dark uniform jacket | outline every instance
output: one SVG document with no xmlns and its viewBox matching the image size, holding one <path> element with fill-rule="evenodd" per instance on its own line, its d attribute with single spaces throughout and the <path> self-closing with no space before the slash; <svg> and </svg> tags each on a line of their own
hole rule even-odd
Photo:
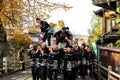
<svg viewBox="0 0 120 80">
<path fill-rule="evenodd" d="M 88 52 L 88 59 L 90 63 L 91 64 L 92 64 L 95 58 L 96 58 L 94 53 L 90 52 Z"/>
<path fill-rule="evenodd" d="M 60 31 L 56 32 L 54 36 L 55 36 L 57 40 L 61 40 L 60 41 L 65 39 L 66 38 L 71 39 L 71 34 L 70 34 L 67 32 L 66 31 L 63 35 L 61 29 Z"/>
<path fill-rule="evenodd" d="M 42 32 L 46 32 L 47 33 L 51 28 L 49 24 L 45 21 L 41 21 L 41 27 L 42 25 L 41 30 Z"/>
<path fill-rule="evenodd" d="M 86 65 L 87 63 L 88 58 L 88 54 L 86 50 L 80 50 L 80 54 L 79 59 L 80 60 L 82 65 Z M 84 62 L 85 59 L 85 64 Z"/>
<path fill-rule="evenodd" d="M 30 50 L 28 53 L 28 54 L 30 57 L 31 58 L 38 58 L 38 52 L 37 54 L 35 48 L 34 50 Z"/>
<path fill-rule="evenodd" d="M 54 62 L 54 60 L 59 60 L 60 56 L 59 57 L 59 52 L 58 51 L 56 52 L 50 53 L 48 57 L 48 62 L 49 64 L 53 64 Z"/>
<path fill-rule="evenodd" d="M 66 52 L 64 56 L 64 70 L 67 70 L 68 68 L 68 63 L 69 65 L 68 61 L 69 63 L 70 61 L 71 69 L 74 67 L 75 61 L 75 56 L 74 52 Z"/>
</svg>

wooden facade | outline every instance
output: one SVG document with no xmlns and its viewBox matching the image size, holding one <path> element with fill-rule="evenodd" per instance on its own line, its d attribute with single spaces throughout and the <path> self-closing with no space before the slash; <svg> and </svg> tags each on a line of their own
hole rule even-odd
<svg viewBox="0 0 120 80">
<path fill-rule="evenodd" d="M 99 47 L 101 55 L 100 58 L 101 56 L 101 62 L 102 60 L 101 64 L 106 67 L 109 67 L 107 66 L 111 65 L 113 69 L 113 71 L 115 71 L 115 67 L 120 64 L 120 49 L 113 48 L 107 47 Z"/>
<path fill-rule="evenodd" d="M 95 14 L 98 15 L 103 18 L 102 29 L 103 32 L 100 37 L 101 37 L 100 40 L 101 38 L 101 43 L 102 44 L 98 45 L 103 47 L 98 47 L 100 51 L 100 56 L 101 64 L 106 67 L 108 67 L 110 64 L 113 68 L 113 71 L 115 71 L 115 67 L 118 65 L 120 65 L 120 49 L 116 48 L 113 47 L 115 46 L 108 47 L 107 45 L 107 48 L 105 44 L 108 43 L 108 44 L 112 42 L 113 46 L 115 42 L 119 39 L 120 39 L 120 36 L 115 34 L 115 31 L 116 33 L 119 29 L 120 31 L 120 26 L 116 26 L 115 20 L 116 14 L 117 13 L 116 10 L 117 7 L 120 7 L 120 0 L 92 0 L 94 5 L 97 6 L 101 7 L 102 9 L 99 11 L 95 11 Z"/>
<path fill-rule="evenodd" d="M 111 1 L 107 0 L 92 0 L 94 5 L 101 7 L 103 9 L 97 10 L 99 11 L 94 11 L 96 15 L 97 15 L 103 18 L 102 29 L 102 34 L 98 37 L 100 37 L 99 43 L 102 43 L 100 45 L 104 44 L 108 44 L 112 42 L 114 44 L 120 37 L 120 35 L 116 35 L 115 33 L 119 30 L 120 30 L 120 27 L 118 26 L 116 26 L 115 18 L 117 14 L 116 13 L 116 8 L 119 7 L 120 3 L 120 1 L 118 0 L 109 0 Z"/>
</svg>

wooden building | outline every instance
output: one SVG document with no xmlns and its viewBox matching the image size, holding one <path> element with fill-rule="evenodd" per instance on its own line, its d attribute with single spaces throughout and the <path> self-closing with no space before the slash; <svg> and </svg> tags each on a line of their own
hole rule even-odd
<svg viewBox="0 0 120 80">
<path fill-rule="evenodd" d="M 120 49 L 114 48 L 115 41 L 116 42 L 119 38 L 120 40 L 120 35 L 116 35 L 115 33 L 120 30 L 120 26 L 117 26 L 116 21 L 115 23 L 115 19 L 116 15 L 120 15 L 116 12 L 116 8 L 120 7 L 120 0 L 92 0 L 93 4 L 93 5 L 101 7 L 101 9 L 97 11 L 94 11 L 95 14 L 103 18 L 102 25 L 102 34 L 98 37 L 100 37 L 100 41 L 99 39 L 98 42 L 97 42 L 100 47 L 97 48 L 100 50 L 100 59 L 103 66 L 108 67 L 110 65 L 112 66 L 114 71 L 115 71 L 115 67 L 120 64 Z M 110 43 L 114 44 L 113 45 L 113 46 L 107 46 L 105 45 Z"/>
<path fill-rule="evenodd" d="M 120 37 L 120 36 L 115 34 L 119 29 L 120 31 L 120 27 L 116 25 L 115 18 L 117 17 L 115 16 L 119 14 L 116 13 L 116 8 L 119 7 L 120 3 L 119 5 L 120 1 L 118 0 L 92 0 L 94 5 L 101 7 L 103 9 L 97 10 L 99 11 L 94 11 L 96 15 L 101 16 L 99 17 L 103 17 L 102 30 L 103 33 L 100 35 L 100 39 L 98 43 L 105 44 L 113 43 L 114 44 Z"/>
</svg>

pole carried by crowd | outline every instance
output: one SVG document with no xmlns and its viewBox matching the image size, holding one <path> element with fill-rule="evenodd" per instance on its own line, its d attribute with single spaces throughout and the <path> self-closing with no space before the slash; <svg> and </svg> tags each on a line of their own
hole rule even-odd
<svg viewBox="0 0 120 80">
<path fill-rule="evenodd" d="M 69 28 L 68 27 L 64 27 L 59 31 L 54 34 L 53 34 L 52 30 L 50 26 L 46 21 L 44 25 L 44 21 L 40 21 L 42 20 L 38 18 L 36 20 L 39 25 L 41 29 L 44 33 L 44 37 L 42 38 L 45 38 L 42 43 L 41 43 L 36 46 L 33 45 L 35 44 L 31 44 L 29 45 L 28 54 L 30 56 L 31 60 L 31 66 L 32 76 L 33 80 L 47 80 L 47 77 L 50 80 L 57 80 L 58 78 L 58 74 L 63 74 L 63 79 L 66 80 L 76 80 L 78 76 L 80 76 L 82 80 L 85 80 L 85 78 L 87 75 L 87 71 L 89 68 L 90 72 L 90 77 L 94 76 L 93 75 L 91 66 L 93 65 L 93 62 L 96 57 L 92 50 L 89 48 L 86 49 L 86 45 L 84 44 L 83 44 L 80 46 L 73 44 L 72 43 L 73 36 L 69 30 Z M 51 45 L 50 41 L 48 41 L 48 47 L 45 42 L 46 38 L 52 38 L 51 37 L 52 34 L 56 39 L 56 45 Z M 67 44 L 63 47 L 59 47 L 59 43 L 63 44 L 65 43 Z M 45 25 L 46 23 L 47 27 Z M 48 32 L 51 31 L 51 33 Z M 40 24 L 41 22 L 41 26 Z M 49 40 L 51 39 L 47 39 Z M 46 37 L 47 36 L 49 37 Z"/>
</svg>

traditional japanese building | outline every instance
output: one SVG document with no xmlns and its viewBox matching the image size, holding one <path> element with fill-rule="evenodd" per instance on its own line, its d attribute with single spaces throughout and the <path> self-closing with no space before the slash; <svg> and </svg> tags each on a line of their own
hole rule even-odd
<svg viewBox="0 0 120 80">
<path fill-rule="evenodd" d="M 92 0 L 93 4 L 93 5 L 101 7 L 101 9 L 97 11 L 94 11 L 95 14 L 103 18 L 102 25 L 102 34 L 98 37 L 100 37 L 100 41 L 99 39 L 97 42 L 100 47 L 97 48 L 100 50 L 100 54 L 99 54 L 101 62 L 103 66 L 108 67 L 110 65 L 112 66 L 114 71 L 115 71 L 115 67 L 120 64 L 120 51 L 119 49 L 114 47 L 116 41 L 120 39 L 120 35 L 115 34 L 116 32 L 120 30 L 120 26 L 118 26 L 115 20 L 116 18 L 116 16 L 120 15 L 116 10 L 119 6 L 120 8 L 120 0 Z M 108 46 L 108 45 L 106 47 L 106 44 L 110 44 L 111 42 L 112 44 L 112 46 Z"/>
<path fill-rule="evenodd" d="M 94 5 L 97 6 L 101 7 L 101 9 L 97 11 L 94 11 L 95 14 L 103 18 L 102 28 L 102 32 L 103 32 L 100 36 L 100 38 L 99 43 L 104 44 L 113 43 L 114 44 L 120 37 L 120 35 L 116 35 L 115 33 L 120 29 L 119 25 L 118 27 L 115 21 L 116 16 L 118 15 L 116 11 L 116 8 L 119 7 L 120 3 L 120 1 L 118 0 L 92 0 Z"/>
</svg>

